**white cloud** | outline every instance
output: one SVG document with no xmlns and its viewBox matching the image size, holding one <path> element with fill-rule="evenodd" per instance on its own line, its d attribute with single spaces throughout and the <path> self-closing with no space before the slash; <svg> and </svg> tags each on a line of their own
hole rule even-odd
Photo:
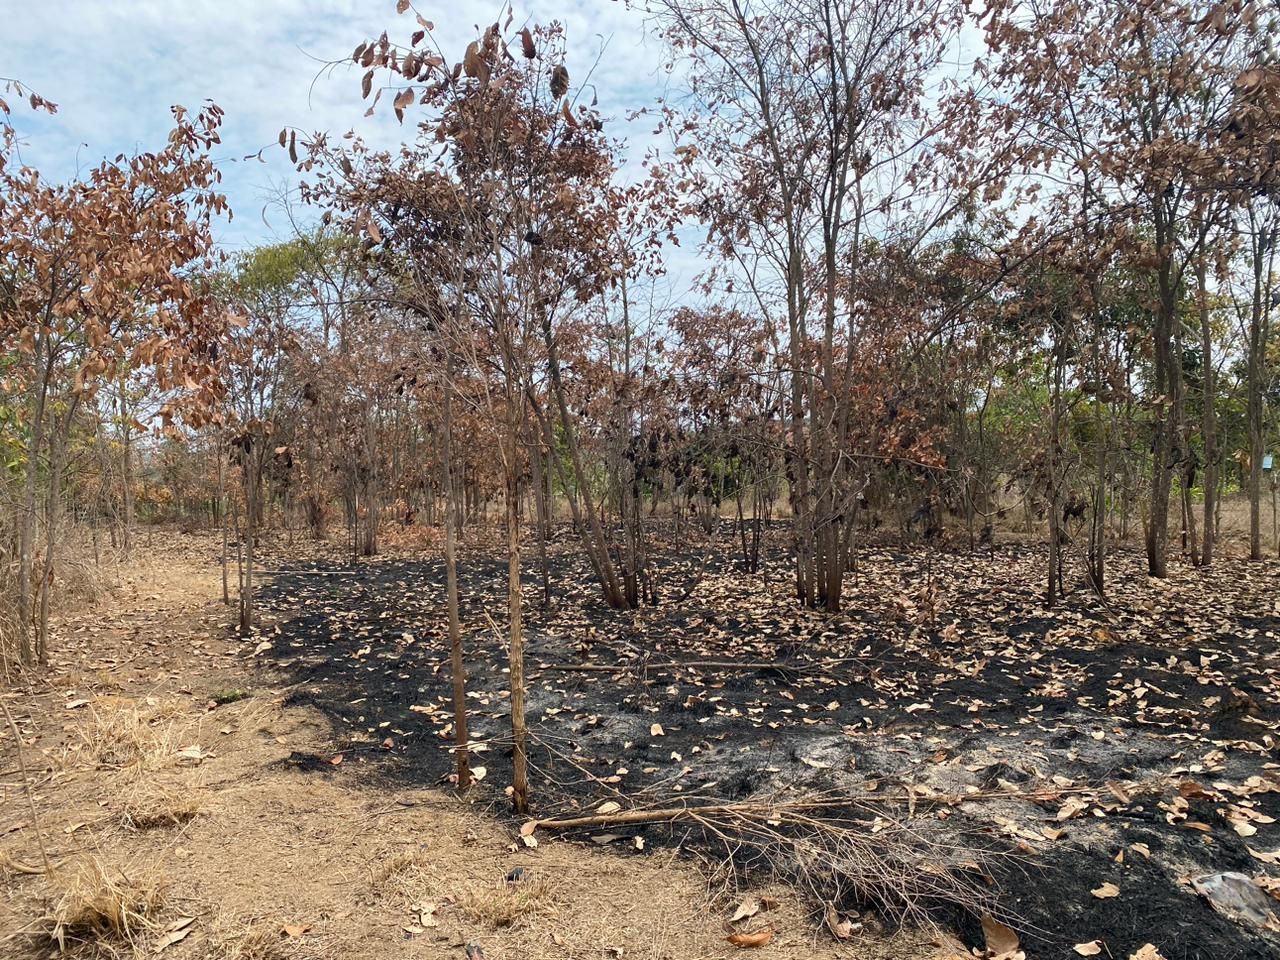
<svg viewBox="0 0 1280 960">
<path fill-rule="evenodd" d="M 25 113 L 15 117 L 23 138 L 22 159 L 54 179 L 64 179 L 108 157 L 161 145 L 170 124 L 169 106 L 178 102 L 192 109 L 208 98 L 224 109 L 223 146 L 216 153 L 236 220 L 219 228 L 219 239 L 235 250 L 271 239 L 285 227 L 281 215 L 262 212 L 281 187 L 298 179 L 275 139 L 283 126 L 341 134 L 351 128 L 376 145 L 395 146 L 404 134 L 388 108 L 365 119 L 357 69 L 349 65 L 323 70 L 324 62 L 345 58 L 358 43 L 386 31 L 403 41 L 416 27 L 412 14 L 397 17 L 392 0 L 68 0 L 9 4 L 0 27 L 0 76 L 16 77 L 61 107 L 54 118 Z M 659 42 L 646 34 L 642 16 L 613 0 L 529 0 L 516 11 L 517 22 L 564 22 L 570 45 L 567 65 L 576 82 L 591 73 L 603 112 L 614 118 L 613 131 L 629 139 L 630 174 L 651 137 L 652 118 L 626 125 L 626 112 L 652 103 L 663 92 Z M 500 4 L 418 3 L 423 15 L 434 21 L 446 54 L 459 54 L 478 26 L 499 16 Z M 263 148 L 263 161 L 240 159 Z"/>
</svg>

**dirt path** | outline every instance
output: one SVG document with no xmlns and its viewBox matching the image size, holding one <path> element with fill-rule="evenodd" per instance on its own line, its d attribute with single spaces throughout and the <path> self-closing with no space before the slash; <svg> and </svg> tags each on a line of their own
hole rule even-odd
<svg viewBox="0 0 1280 960">
<path fill-rule="evenodd" d="M 92 609 L 56 622 L 54 667 L 42 682 L 4 694 L 20 730 L 36 815 L 28 807 L 11 734 L 0 751 L 0 876 L 0 956 L 47 957 L 57 931 L 75 955 L 270 960 L 274 958 L 462 958 L 466 943 L 479 943 L 490 960 L 509 958 L 716 958 L 734 955 L 724 919 L 740 898 L 717 889 L 674 851 L 605 850 L 545 837 L 536 850 L 516 849 L 508 832 L 464 799 L 423 786 L 397 789 L 375 773 L 376 738 L 363 756 L 330 716 L 306 705 L 288 706 L 292 693 L 256 670 L 244 644 L 228 640 L 212 548 L 207 542 L 169 539 L 153 543 L 142 561 L 120 572 L 119 587 Z M 777 903 L 734 929 L 775 931 L 771 944 L 754 955 L 796 958 L 906 958 L 938 952 L 925 938 L 902 935 L 838 944 L 818 934 L 794 892 L 775 889 Z M 55 870 L 43 876 L 41 842 Z"/>
</svg>

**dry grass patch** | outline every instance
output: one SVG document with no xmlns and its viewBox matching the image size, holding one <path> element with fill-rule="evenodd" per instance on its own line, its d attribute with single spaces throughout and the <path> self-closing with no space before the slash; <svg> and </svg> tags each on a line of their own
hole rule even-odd
<svg viewBox="0 0 1280 960">
<path fill-rule="evenodd" d="M 166 881 L 162 872 L 153 865 L 136 865 L 120 870 L 108 869 L 99 859 L 81 862 L 73 871 L 60 871 L 50 880 L 57 899 L 44 919 L 44 925 L 49 937 L 64 951 L 72 946 L 89 945 L 109 955 L 118 955 L 123 951 L 137 955 L 143 952 L 144 941 L 156 927 L 157 917 L 166 902 Z"/>
<path fill-rule="evenodd" d="M 547 879 L 536 877 L 513 883 L 502 881 L 493 884 L 472 884 L 467 886 L 458 901 L 458 908 L 464 917 L 493 930 L 514 927 L 537 918 L 554 918 L 557 914 L 553 887 Z"/>
<path fill-rule="evenodd" d="M 217 938 L 217 946 L 212 954 L 211 960 L 284 960 L 286 955 L 281 938 L 280 927 L 263 922 L 248 925 L 236 933 L 222 934 Z"/>
<path fill-rule="evenodd" d="M 369 884 L 374 893 L 397 892 L 408 893 L 410 888 L 420 885 L 427 877 L 427 870 L 430 860 L 427 849 L 423 847 L 403 850 L 396 853 L 378 857 L 369 867 Z"/>
<path fill-rule="evenodd" d="M 111 769 L 126 769 L 136 767 L 152 769 L 171 761 L 182 747 L 183 736 L 190 724 L 183 721 L 181 705 L 174 703 L 140 703 L 124 698 L 102 698 L 86 707 L 87 715 L 75 728 L 74 740 L 69 749 L 69 757 Z"/>
<path fill-rule="evenodd" d="M 121 815 L 121 824 L 128 829 L 143 830 L 172 827 L 190 822 L 203 812 L 206 799 L 202 792 L 191 788 L 177 789 L 161 785 L 142 783 L 126 799 Z"/>
</svg>

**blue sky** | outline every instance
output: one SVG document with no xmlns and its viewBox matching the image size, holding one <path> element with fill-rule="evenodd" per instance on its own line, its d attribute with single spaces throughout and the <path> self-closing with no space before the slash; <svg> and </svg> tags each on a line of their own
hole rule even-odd
<svg viewBox="0 0 1280 960">
<path fill-rule="evenodd" d="M 22 139 L 21 159 L 54 180 L 66 179 L 108 157 L 160 146 L 171 124 L 170 105 L 180 103 L 192 110 L 210 98 L 225 110 L 222 148 L 215 151 L 235 218 L 217 231 L 222 244 L 233 251 L 288 235 L 288 225 L 272 199 L 298 179 L 275 139 L 284 125 L 339 134 L 351 129 L 376 145 L 395 146 L 407 132 L 397 125 L 388 104 L 369 119 L 359 92 L 360 71 L 352 65 L 322 71 L 323 62 L 347 57 L 358 43 L 387 31 L 393 39 L 405 40 L 416 27 L 412 11 L 397 17 L 393 0 L 7 0 L 0 15 L 0 76 L 17 78 L 60 107 L 53 118 L 16 110 L 14 118 Z M 660 43 L 646 32 L 643 17 L 615 0 L 526 0 L 514 8 L 516 23 L 562 21 L 570 41 L 568 67 L 576 85 L 599 59 L 593 78 L 614 136 L 626 136 L 633 164 L 652 140 L 653 118 L 626 123 L 627 112 L 650 104 L 664 92 Z M 446 55 L 459 56 L 479 25 L 499 19 L 503 7 L 496 3 L 421 0 L 414 8 L 435 24 Z M 264 161 L 240 159 L 263 148 Z"/>
</svg>

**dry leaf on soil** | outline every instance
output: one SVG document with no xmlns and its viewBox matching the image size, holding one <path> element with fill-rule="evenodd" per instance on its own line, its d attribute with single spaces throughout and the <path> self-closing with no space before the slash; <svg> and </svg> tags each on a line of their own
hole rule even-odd
<svg viewBox="0 0 1280 960">
<path fill-rule="evenodd" d="M 1019 957 L 1023 954 L 1019 949 L 1019 939 L 1016 933 L 1009 927 L 998 921 L 985 913 L 980 920 L 985 940 L 987 955 L 992 958 L 1011 958 Z"/>
<path fill-rule="evenodd" d="M 767 929 L 751 933 L 735 933 L 726 937 L 727 942 L 741 948 L 757 948 L 765 946 L 772 941 L 774 934 L 773 929 Z"/>
</svg>

